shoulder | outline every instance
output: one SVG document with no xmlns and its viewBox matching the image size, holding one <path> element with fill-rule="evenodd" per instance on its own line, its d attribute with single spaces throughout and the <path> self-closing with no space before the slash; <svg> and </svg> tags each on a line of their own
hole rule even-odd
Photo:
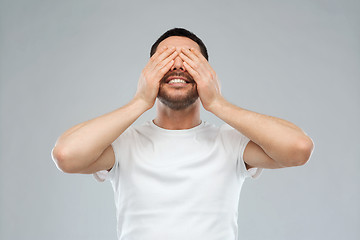
<svg viewBox="0 0 360 240">
<path fill-rule="evenodd" d="M 234 128 L 228 124 L 225 123 L 221 125 L 219 129 L 219 132 L 222 136 L 232 138 L 246 138 L 242 133 Z"/>
<path fill-rule="evenodd" d="M 224 123 L 219 126 L 217 126 L 211 123 L 205 122 L 205 123 L 203 127 L 199 132 L 200 134 L 205 135 L 209 137 L 211 136 L 214 138 L 223 139 L 227 139 L 228 141 L 232 141 L 238 139 L 246 138 L 243 134 L 226 123 Z"/>
<path fill-rule="evenodd" d="M 148 132 L 152 130 L 150 125 L 149 122 L 150 121 L 148 121 L 138 125 L 132 125 L 127 128 L 120 136 L 127 137 L 132 137 L 138 135 L 142 133 Z"/>
</svg>

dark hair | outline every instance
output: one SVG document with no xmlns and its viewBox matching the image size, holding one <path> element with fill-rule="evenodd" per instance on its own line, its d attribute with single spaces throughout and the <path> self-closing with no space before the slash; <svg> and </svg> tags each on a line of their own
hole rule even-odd
<svg viewBox="0 0 360 240">
<path fill-rule="evenodd" d="M 202 55 L 208 60 L 208 56 L 207 49 L 205 45 L 200 38 L 199 38 L 193 33 L 183 28 L 174 28 L 169 30 L 159 37 L 156 42 L 152 45 L 150 53 L 150 57 L 155 53 L 157 48 L 160 43 L 161 42 L 167 38 L 173 36 L 179 36 L 186 37 L 194 41 L 199 45 Z"/>
</svg>

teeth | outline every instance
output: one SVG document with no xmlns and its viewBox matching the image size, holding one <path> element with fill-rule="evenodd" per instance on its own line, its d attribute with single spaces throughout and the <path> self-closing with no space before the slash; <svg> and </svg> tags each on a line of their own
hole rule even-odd
<svg viewBox="0 0 360 240">
<path fill-rule="evenodd" d="M 168 82 L 170 83 L 185 83 L 187 82 L 181 79 L 173 79 Z"/>
</svg>

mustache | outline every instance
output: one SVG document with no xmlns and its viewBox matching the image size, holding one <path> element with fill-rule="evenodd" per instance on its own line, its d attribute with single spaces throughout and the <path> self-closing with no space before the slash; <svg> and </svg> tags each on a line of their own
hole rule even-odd
<svg viewBox="0 0 360 240">
<path fill-rule="evenodd" d="M 176 71 L 172 72 L 169 72 L 166 74 L 164 76 L 161 80 L 160 83 L 166 83 L 167 79 L 170 77 L 180 77 L 185 78 L 187 79 L 189 83 L 195 83 L 195 80 L 193 78 L 189 73 L 180 71 Z"/>
</svg>

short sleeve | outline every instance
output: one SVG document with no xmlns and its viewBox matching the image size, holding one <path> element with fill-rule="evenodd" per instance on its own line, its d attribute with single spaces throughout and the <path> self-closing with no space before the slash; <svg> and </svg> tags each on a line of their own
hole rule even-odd
<svg viewBox="0 0 360 240">
<path fill-rule="evenodd" d="M 111 144 L 114 152 L 115 158 L 115 162 L 113 166 L 110 171 L 104 170 L 103 170 L 93 173 L 94 178 L 98 181 L 101 182 L 105 182 L 103 181 L 109 180 L 111 181 L 115 176 L 119 174 L 119 160 L 120 156 L 119 149 L 121 149 L 120 144 L 121 146 L 121 141 L 120 136 Z"/>
<path fill-rule="evenodd" d="M 247 169 L 246 166 L 245 162 L 243 159 L 244 150 L 245 150 L 247 144 L 249 143 L 250 139 L 249 139 L 246 144 L 243 148 L 239 153 L 238 162 L 237 164 L 240 166 L 238 166 L 240 169 L 240 175 L 241 173 L 244 178 L 250 177 L 254 179 L 259 177 L 263 169 L 264 168 L 257 168 L 259 167 L 251 168 Z"/>
<path fill-rule="evenodd" d="M 229 125 L 225 123 L 222 127 L 222 129 L 224 136 L 227 140 L 228 143 L 236 158 L 236 170 L 239 175 L 243 178 L 247 178 L 250 177 L 254 179 L 259 177 L 263 169 L 264 168 L 254 168 L 246 169 L 246 166 L 243 157 L 245 149 L 247 145 L 250 141 L 250 139 L 237 130 L 233 128 Z"/>
</svg>

